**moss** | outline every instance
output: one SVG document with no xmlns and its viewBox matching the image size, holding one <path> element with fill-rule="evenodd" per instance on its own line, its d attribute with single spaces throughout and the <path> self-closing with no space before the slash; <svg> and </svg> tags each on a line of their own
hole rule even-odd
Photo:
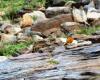
<svg viewBox="0 0 100 80">
<path fill-rule="evenodd" d="M 48 61 L 48 63 L 53 64 L 59 64 L 59 62 L 55 60 L 52 59 Z"/>
</svg>

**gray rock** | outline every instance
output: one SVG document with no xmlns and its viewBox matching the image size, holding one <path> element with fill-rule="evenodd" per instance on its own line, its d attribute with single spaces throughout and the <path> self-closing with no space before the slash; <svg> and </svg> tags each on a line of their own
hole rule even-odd
<svg viewBox="0 0 100 80">
<path fill-rule="evenodd" d="M 66 33 L 65 34 L 69 32 L 74 32 L 78 30 L 80 30 L 80 26 L 81 26 L 79 23 L 75 22 L 66 22 L 61 24 L 61 28 L 62 32 Z"/>
<path fill-rule="evenodd" d="M 65 1 L 63 0 L 46 0 L 45 8 L 46 6 L 46 8 L 52 6 L 50 7 L 57 6 L 64 6 L 65 5 Z"/>
<path fill-rule="evenodd" d="M 4 42 L 8 42 L 6 43 L 11 42 L 12 43 L 17 41 L 17 37 L 15 35 L 11 34 L 5 34 L 4 33 L 0 34 L 1 39 L 0 40 L 0 41 Z"/>
<path fill-rule="evenodd" d="M 27 14 L 33 18 L 33 24 L 35 24 L 44 20 L 48 20 L 47 19 L 44 13 L 40 11 L 34 11 L 30 13 Z"/>
<path fill-rule="evenodd" d="M 71 8 L 67 7 L 48 7 L 46 10 L 46 16 L 49 18 L 62 14 L 72 13 L 71 12 Z"/>
</svg>

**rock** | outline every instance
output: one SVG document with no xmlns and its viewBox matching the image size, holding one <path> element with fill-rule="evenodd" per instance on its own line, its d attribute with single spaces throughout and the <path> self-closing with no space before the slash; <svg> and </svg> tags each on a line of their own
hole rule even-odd
<svg viewBox="0 0 100 80">
<path fill-rule="evenodd" d="M 73 37 L 74 39 L 79 40 L 85 40 L 90 37 L 90 35 L 80 34 L 74 34 Z"/>
<path fill-rule="evenodd" d="M 5 28 L 9 27 L 13 27 L 12 26 L 11 24 L 4 23 L 6 24 L 1 23 L 0 30 L 4 32 L 5 30 Z"/>
<path fill-rule="evenodd" d="M 18 26 L 13 25 L 9 24 L 3 24 L 1 27 L 1 31 L 8 34 L 15 34 L 21 31 L 22 29 Z"/>
<path fill-rule="evenodd" d="M 71 8 L 69 7 L 48 7 L 45 12 L 47 17 L 50 18 L 58 15 L 63 14 L 71 13 Z"/>
<path fill-rule="evenodd" d="M 79 30 L 80 30 L 81 24 L 74 22 L 66 22 L 61 24 L 61 29 L 63 33 L 64 31 L 65 35 L 67 32 L 75 32 Z"/>
<path fill-rule="evenodd" d="M 100 79 L 99 74 L 100 76 L 100 44 L 92 44 L 94 45 L 80 47 L 72 49 L 66 49 L 62 46 L 59 46 L 55 47 L 54 51 L 55 52 L 51 53 L 51 57 L 49 57 L 50 53 L 37 53 L 39 52 L 33 53 L 23 54 L 17 57 L 10 58 L 10 59 L 0 63 L 0 79 L 3 80 L 88 80 L 95 79 L 99 80 Z M 59 64 L 51 64 L 47 62 L 49 61 L 54 62 L 55 60 L 55 63 L 59 62 Z M 39 43 L 41 44 L 45 43 L 43 42 Z"/>
<path fill-rule="evenodd" d="M 8 59 L 8 58 L 4 56 L 0 56 L 0 62 L 2 62 Z"/>
<path fill-rule="evenodd" d="M 89 4 L 84 6 L 84 7 L 87 11 L 89 8 L 95 8 L 95 5 L 93 0 L 89 1 Z"/>
<path fill-rule="evenodd" d="M 96 31 L 95 33 L 92 33 L 92 35 L 100 35 L 100 31 Z"/>
<path fill-rule="evenodd" d="M 98 20 L 100 17 L 100 11 L 95 8 L 95 1 L 93 0 L 92 1 L 91 0 L 89 4 L 84 6 L 84 7 L 87 11 L 87 18 L 89 19 Z M 96 15 L 96 16 L 95 17 L 95 15 Z"/>
<path fill-rule="evenodd" d="M 40 11 L 34 11 L 30 13 L 27 13 L 33 18 L 34 22 L 33 24 L 35 24 L 44 20 L 48 20 L 47 19 L 44 13 Z"/>
<path fill-rule="evenodd" d="M 96 20 L 100 19 L 100 12 L 97 12 L 99 11 L 94 8 L 89 8 L 87 14 L 87 18 L 90 19 Z M 95 15 L 96 15 L 96 16 L 95 17 Z"/>
<path fill-rule="evenodd" d="M 11 34 L 6 34 L 2 33 L 1 35 L 0 33 L 0 41 L 4 42 L 8 42 L 6 43 L 11 42 L 12 43 L 17 41 L 17 37 L 15 35 Z"/>
<path fill-rule="evenodd" d="M 35 42 L 38 42 L 39 41 L 44 39 L 38 35 L 33 35 L 33 38 Z"/>
<path fill-rule="evenodd" d="M 49 7 L 60 6 L 64 6 L 65 5 L 65 1 L 63 0 L 46 0 L 45 8 L 46 6 L 46 8 Z"/>
<path fill-rule="evenodd" d="M 40 33 L 42 33 L 46 36 L 50 35 L 52 32 L 55 32 L 60 29 L 60 25 L 65 22 L 73 22 L 72 15 L 70 14 L 63 14 L 52 18 L 51 19 L 40 22 L 34 25 L 33 24 L 32 31 L 42 32 Z"/>
<path fill-rule="evenodd" d="M 89 3 L 91 1 L 89 0 L 80 0 L 80 2 L 85 3 Z"/>
<path fill-rule="evenodd" d="M 88 24 L 87 23 L 87 17 L 85 12 L 83 8 L 79 9 L 78 9 L 74 7 L 72 11 L 74 19 L 74 21 L 84 23 Z"/>
<path fill-rule="evenodd" d="M 94 0 L 94 2 L 97 10 L 98 9 L 100 12 L 100 0 Z"/>
<path fill-rule="evenodd" d="M 100 43 L 100 35 L 96 35 L 92 36 L 86 39 L 87 40 L 92 41 L 94 43 Z"/>
<path fill-rule="evenodd" d="M 83 35 L 85 34 L 78 35 L 80 34 L 73 35 L 73 38 L 79 40 L 91 41 L 93 43 L 100 43 L 100 38 L 99 31 L 97 36 L 96 33 L 93 33 L 93 35 Z"/>
<path fill-rule="evenodd" d="M 82 46 L 91 45 L 93 43 L 90 41 L 85 41 L 79 42 L 76 40 L 75 40 L 70 44 L 65 46 L 65 47 L 70 49 L 73 48 Z"/>
<path fill-rule="evenodd" d="M 20 20 L 20 24 L 21 28 L 29 27 L 32 26 L 33 22 L 34 22 L 32 17 L 27 13 L 25 14 L 24 14 L 21 21 Z"/>
<path fill-rule="evenodd" d="M 100 19 L 96 20 L 92 20 L 91 25 L 96 26 L 100 26 Z"/>
<path fill-rule="evenodd" d="M 65 38 L 58 38 L 61 42 L 65 43 L 67 39 Z"/>
</svg>

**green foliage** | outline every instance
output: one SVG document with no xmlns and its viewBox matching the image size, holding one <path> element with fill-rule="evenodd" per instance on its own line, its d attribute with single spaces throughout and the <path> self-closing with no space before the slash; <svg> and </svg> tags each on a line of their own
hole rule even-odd
<svg viewBox="0 0 100 80">
<path fill-rule="evenodd" d="M 31 43 L 32 45 L 32 41 L 28 41 L 26 42 L 22 42 L 13 44 L 9 43 L 2 43 L 3 47 L 1 48 L 0 49 L 0 55 L 9 56 L 13 55 L 17 52 L 18 52 L 22 49 L 23 49 L 27 48 Z"/>
<path fill-rule="evenodd" d="M 97 27 L 91 27 L 83 28 L 78 32 L 76 33 L 80 34 L 83 34 L 90 35 L 95 32 L 99 30 L 100 30 L 100 26 L 95 26 Z"/>
<path fill-rule="evenodd" d="M 48 61 L 48 63 L 53 64 L 59 64 L 59 62 L 55 60 L 52 59 Z"/>
<path fill-rule="evenodd" d="M 13 20 L 13 15 L 17 13 L 17 12 L 23 8 L 32 9 L 33 11 L 35 7 L 38 6 L 44 6 L 45 4 L 45 0 L 31 0 L 31 2 L 29 2 L 26 0 L 0 0 L 0 11 L 4 11 L 6 14 L 4 18 L 7 18 Z"/>
</svg>

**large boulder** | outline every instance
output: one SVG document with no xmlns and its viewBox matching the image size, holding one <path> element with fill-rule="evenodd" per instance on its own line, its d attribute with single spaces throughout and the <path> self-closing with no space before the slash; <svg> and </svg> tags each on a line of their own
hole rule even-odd
<svg viewBox="0 0 100 80">
<path fill-rule="evenodd" d="M 44 20 L 48 20 L 47 19 L 44 13 L 40 11 L 32 11 L 34 12 L 24 14 L 22 20 L 21 19 L 20 24 L 22 27 L 23 28 L 32 26 L 32 25 L 42 21 Z"/>
<path fill-rule="evenodd" d="M 44 20 L 48 20 L 47 19 L 44 13 L 40 11 L 34 11 L 30 13 L 27 13 L 33 18 L 34 22 L 33 24 L 35 24 Z"/>
</svg>

